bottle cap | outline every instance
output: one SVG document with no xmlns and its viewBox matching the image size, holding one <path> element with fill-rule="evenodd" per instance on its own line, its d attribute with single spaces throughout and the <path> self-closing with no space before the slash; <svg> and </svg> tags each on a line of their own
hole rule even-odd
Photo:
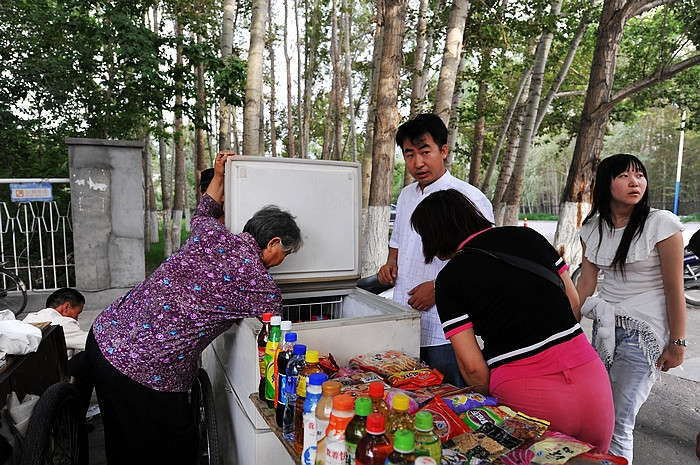
<svg viewBox="0 0 700 465">
<path fill-rule="evenodd" d="M 355 401 L 355 414 L 360 416 L 367 417 L 372 411 L 372 400 L 368 397 L 358 397 Z"/>
<path fill-rule="evenodd" d="M 339 381 L 335 380 L 330 380 L 323 383 L 322 388 L 322 394 L 329 396 L 336 396 L 340 394 L 342 385 Z"/>
<path fill-rule="evenodd" d="M 272 326 L 280 326 L 282 321 L 281 316 L 272 316 L 270 320 Z"/>
<path fill-rule="evenodd" d="M 416 457 L 416 459 L 414 463 L 414 465 L 437 465 L 436 461 L 431 457 L 427 456 L 418 456 L 420 457 Z"/>
<path fill-rule="evenodd" d="M 369 383 L 369 396 L 373 398 L 377 398 L 381 397 L 383 400 L 384 394 L 384 385 L 382 382 L 378 381 L 374 381 Z"/>
<path fill-rule="evenodd" d="M 292 322 L 289 320 L 282 320 L 281 323 L 281 330 L 284 331 L 290 331 L 292 328 Z"/>
<path fill-rule="evenodd" d="M 302 344 L 297 344 L 294 346 L 293 353 L 295 355 L 304 355 L 306 352 L 306 345 Z"/>
<path fill-rule="evenodd" d="M 289 332 L 285 334 L 285 341 L 288 342 L 296 342 L 297 340 L 297 334 L 293 332 Z"/>
<path fill-rule="evenodd" d="M 273 315 L 273 313 L 271 312 L 264 312 L 262 315 L 262 322 L 270 322 L 271 318 Z"/>
<path fill-rule="evenodd" d="M 308 350 L 306 353 L 306 362 L 309 363 L 318 363 L 319 359 L 319 354 L 317 350 Z"/>
<path fill-rule="evenodd" d="M 339 410 L 346 411 L 348 410 L 353 411 L 354 398 L 347 394 L 338 394 L 333 399 L 333 410 Z"/>
<path fill-rule="evenodd" d="M 414 435 L 413 431 L 406 429 L 400 429 L 395 432 L 394 439 L 394 449 L 398 452 L 409 453 L 414 451 Z"/>
<path fill-rule="evenodd" d="M 376 435 L 385 433 L 385 419 L 383 415 L 379 413 L 372 413 L 367 417 L 366 430 L 367 432 Z"/>
<path fill-rule="evenodd" d="M 415 426 L 416 430 L 423 431 L 431 431 L 433 428 L 433 416 L 430 412 L 425 410 L 421 410 L 415 414 Z"/>
<path fill-rule="evenodd" d="M 393 411 L 408 411 L 409 407 L 409 397 L 404 394 L 397 394 L 393 396 L 392 406 Z"/>
<path fill-rule="evenodd" d="M 312 373 L 309 377 L 308 382 L 312 385 L 316 385 L 321 386 L 326 380 L 327 382 L 328 376 L 324 373 Z"/>
</svg>

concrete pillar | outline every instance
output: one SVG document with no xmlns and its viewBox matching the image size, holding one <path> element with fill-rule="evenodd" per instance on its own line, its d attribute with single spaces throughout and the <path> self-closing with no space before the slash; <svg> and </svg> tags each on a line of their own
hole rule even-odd
<svg viewBox="0 0 700 465">
<path fill-rule="evenodd" d="M 92 290 L 135 286 L 145 278 L 144 217 L 142 156 L 143 142 L 69 138 L 65 140 L 68 146 L 75 262 L 76 288 L 83 290 Z"/>
</svg>

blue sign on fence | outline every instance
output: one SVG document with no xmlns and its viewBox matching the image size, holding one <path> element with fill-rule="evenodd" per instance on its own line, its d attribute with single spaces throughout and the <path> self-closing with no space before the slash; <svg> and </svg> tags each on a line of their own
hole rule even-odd
<svg viewBox="0 0 700 465">
<path fill-rule="evenodd" d="M 18 184 L 10 184 L 11 196 L 11 200 L 14 202 L 49 201 L 53 201 L 52 186 L 50 183 L 20 183 Z"/>
</svg>

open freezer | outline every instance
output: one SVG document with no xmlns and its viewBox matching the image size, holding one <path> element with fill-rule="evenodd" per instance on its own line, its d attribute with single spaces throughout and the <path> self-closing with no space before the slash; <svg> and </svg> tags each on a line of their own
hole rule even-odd
<svg viewBox="0 0 700 465">
<path fill-rule="evenodd" d="M 356 355 L 393 349 L 419 357 L 420 335 L 420 314 L 354 286 L 359 275 L 361 208 L 361 190 L 360 165 L 356 163 L 257 157 L 238 157 L 228 161 L 225 188 L 226 225 L 231 231 L 239 232 L 255 211 L 268 204 L 275 204 L 295 215 L 304 239 L 304 245 L 298 253 L 288 256 L 282 264 L 270 270 L 282 291 L 284 319 L 293 321 L 292 331 L 298 333 L 298 342 L 318 351 L 322 357 L 331 353 L 341 367 Z M 259 377 L 257 337 L 261 324 L 255 317 L 242 320 L 216 339 L 204 353 L 204 363 L 212 382 L 217 413 L 220 447 L 225 464 L 292 464 L 291 459 L 277 437 L 270 430 L 250 399 L 250 395 L 257 392 Z"/>
</svg>

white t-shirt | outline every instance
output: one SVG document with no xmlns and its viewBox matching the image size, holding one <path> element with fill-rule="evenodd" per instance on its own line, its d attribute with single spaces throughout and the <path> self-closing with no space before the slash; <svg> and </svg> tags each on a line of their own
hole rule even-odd
<svg viewBox="0 0 700 465">
<path fill-rule="evenodd" d="M 409 291 L 419 284 L 434 280 L 439 272 L 447 262 L 436 258 L 429 264 L 425 264 L 422 245 L 421 236 L 410 226 L 410 219 L 417 205 L 425 198 L 434 192 L 453 188 L 463 193 L 481 212 L 490 221 L 494 221 L 493 209 L 489 200 L 480 190 L 468 183 L 453 177 L 447 170 L 444 175 L 421 191 L 420 185 L 416 182 L 403 188 L 397 201 L 395 224 L 390 241 L 390 247 L 398 249 L 398 273 L 393 292 L 393 302 L 408 307 Z M 448 343 L 446 338 L 435 305 L 427 311 L 421 313 L 421 347 L 443 345 Z"/>
<path fill-rule="evenodd" d="M 63 316 L 59 312 L 52 308 L 46 308 L 37 312 L 30 313 L 26 315 L 23 321 L 27 323 L 34 323 L 49 322 L 54 325 L 58 325 L 62 326 L 66 343 L 68 358 L 69 360 L 76 352 L 84 351 L 88 332 L 82 330 L 78 321 L 72 318 Z"/>
</svg>

